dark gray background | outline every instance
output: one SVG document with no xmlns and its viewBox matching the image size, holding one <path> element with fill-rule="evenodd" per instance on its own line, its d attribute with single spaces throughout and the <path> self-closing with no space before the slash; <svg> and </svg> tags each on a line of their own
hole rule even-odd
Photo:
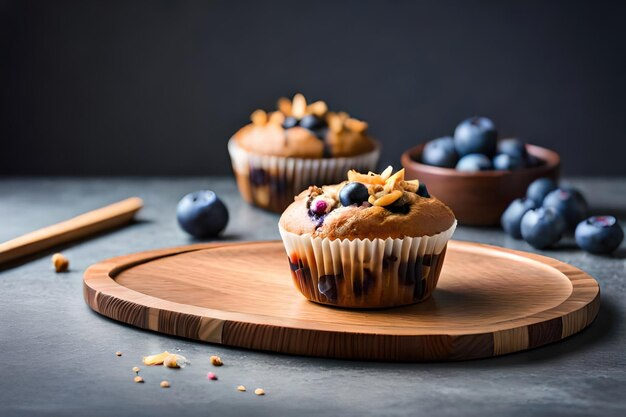
<svg viewBox="0 0 626 417">
<path fill-rule="evenodd" d="M 272 108 L 277 97 L 301 91 L 313 99 L 326 99 L 334 109 L 343 109 L 370 122 L 371 130 L 384 144 L 383 163 L 397 163 L 400 151 L 419 142 L 452 132 L 458 120 L 478 113 L 492 117 L 504 135 L 514 135 L 561 151 L 567 175 L 625 175 L 626 116 L 626 3 L 602 1 L 575 2 L 423 1 L 262 2 L 170 1 L 0 1 L 0 175 L 151 175 L 224 174 L 230 171 L 225 142 L 256 107 Z"/>
</svg>

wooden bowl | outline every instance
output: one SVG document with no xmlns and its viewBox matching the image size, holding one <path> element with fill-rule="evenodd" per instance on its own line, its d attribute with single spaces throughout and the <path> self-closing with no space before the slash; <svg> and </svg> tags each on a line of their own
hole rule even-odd
<svg viewBox="0 0 626 417">
<path fill-rule="evenodd" d="M 425 183 L 430 193 L 448 205 L 454 212 L 460 224 L 480 226 L 490 226 L 499 224 L 501 215 L 511 201 L 525 195 L 528 185 L 537 178 L 546 177 L 558 180 L 560 165 L 560 158 L 557 153 L 548 149 L 533 145 L 526 145 L 529 154 L 545 162 L 540 166 L 512 171 L 493 170 L 472 173 L 466 172 L 460 172 L 454 169 L 432 166 L 421 163 L 421 155 L 424 143 L 402 153 L 401 161 L 405 169 L 405 174 L 408 179 L 416 178 Z"/>
</svg>

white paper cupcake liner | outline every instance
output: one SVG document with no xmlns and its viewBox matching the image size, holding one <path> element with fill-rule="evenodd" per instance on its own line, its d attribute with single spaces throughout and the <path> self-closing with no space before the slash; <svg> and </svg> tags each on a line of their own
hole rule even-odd
<svg viewBox="0 0 626 417">
<path fill-rule="evenodd" d="M 232 138 L 228 144 L 232 164 L 239 190 L 245 200 L 257 206 L 281 213 L 293 200 L 295 196 L 311 185 L 324 185 L 338 183 L 345 180 L 347 172 L 352 169 L 362 172 L 375 170 L 380 154 L 380 150 L 378 146 L 371 152 L 353 157 L 327 158 L 314 159 L 292 158 L 255 154 L 239 147 Z"/>
<path fill-rule="evenodd" d="M 287 253 L 295 285 L 308 300 L 343 307 L 366 308 L 378 308 L 412 304 L 422 301 L 429 297 L 436 286 L 444 259 L 447 243 L 453 234 L 456 227 L 456 222 L 447 230 L 432 236 L 379 239 L 331 240 L 327 238 L 313 238 L 310 234 L 300 235 L 289 232 L 278 226 Z"/>
</svg>

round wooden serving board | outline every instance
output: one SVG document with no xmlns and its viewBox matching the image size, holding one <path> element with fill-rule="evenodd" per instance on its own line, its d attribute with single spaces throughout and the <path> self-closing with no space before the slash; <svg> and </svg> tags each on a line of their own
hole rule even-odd
<svg viewBox="0 0 626 417">
<path fill-rule="evenodd" d="M 450 241 L 438 288 L 429 300 L 412 306 L 381 310 L 349 310 L 323 306 L 307 301 L 294 287 L 282 242 L 264 242 L 224 244 L 205 244 L 147 252 L 115 258 L 91 266 L 84 274 L 84 297 L 90 307 L 107 317 L 142 328 L 173 335 L 232 346 L 302 355 L 367 360 L 410 361 L 458 360 L 495 356 L 536 347 L 563 339 L 587 327 L 596 317 L 600 302 L 598 282 L 582 271 L 552 258 L 480 244 Z"/>
</svg>

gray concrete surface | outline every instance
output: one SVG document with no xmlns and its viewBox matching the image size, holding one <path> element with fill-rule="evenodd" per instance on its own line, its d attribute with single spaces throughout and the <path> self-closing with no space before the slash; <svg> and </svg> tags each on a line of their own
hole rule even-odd
<svg viewBox="0 0 626 417">
<path fill-rule="evenodd" d="M 197 415 L 224 416 L 435 416 L 469 415 L 492 416 L 590 415 L 611 416 L 626 415 L 626 335 L 624 330 L 626 285 L 626 246 L 611 257 L 597 257 L 577 250 L 567 241 L 559 248 L 544 253 L 586 270 L 601 283 L 602 306 L 596 322 L 584 332 L 560 343 L 530 351 L 492 359 L 453 363 L 411 364 L 370 363 L 298 357 L 236 349 L 169 337 L 123 325 L 92 312 L 83 302 L 81 276 L 87 266 L 105 258 L 150 249 L 193 243 L 177 226 L 174 214 L 177 200 L 188 191 L 209 187 L 222 196 L 231 212 L 231 221 L 223 238 L 231 240 L 257 240 L 277 238 L 277 216 L 248 207 L 236 194 L 233 180 L 212 178 L 167 179 L 26 179 L 0 179 L 0 241 L 132 195 L 141 196 L 147 204 L 134 225 L 65 247 L 62 251 L 72 260 L 70 273 L 54 274 L 48 253 L 0 272 L 0 415 L 178 416 Z M 618 214 L 625 225 L 626 215 L 626 179 L 580 179 L 571 181 L 583 189 L 595 212 Z M 143 385 L 132 383 L 132 366 L 141 365 L 141 356 L 166 350 L 181 351 L 193 364 L 179 371 L 142 367 Z M 454 237 L 532 251 L 526 244 L 506 237 L 499 230 L 460 227 Z M 219 381 L 207 381 L 210 354 L 220 354 L 227 365 L 217 369 Z M 168 379 L 172 385 L 168 391 L 158 387 L 160 379 Z M 250 391 L 262 386 L 268 394 L 259 398 Z M 235 387 L 241 383 L 250 389 L 246 394 L 236 391 Z M 115 357 L 115 351 L 123 351 L 123 357 Z"/>
</svg>

